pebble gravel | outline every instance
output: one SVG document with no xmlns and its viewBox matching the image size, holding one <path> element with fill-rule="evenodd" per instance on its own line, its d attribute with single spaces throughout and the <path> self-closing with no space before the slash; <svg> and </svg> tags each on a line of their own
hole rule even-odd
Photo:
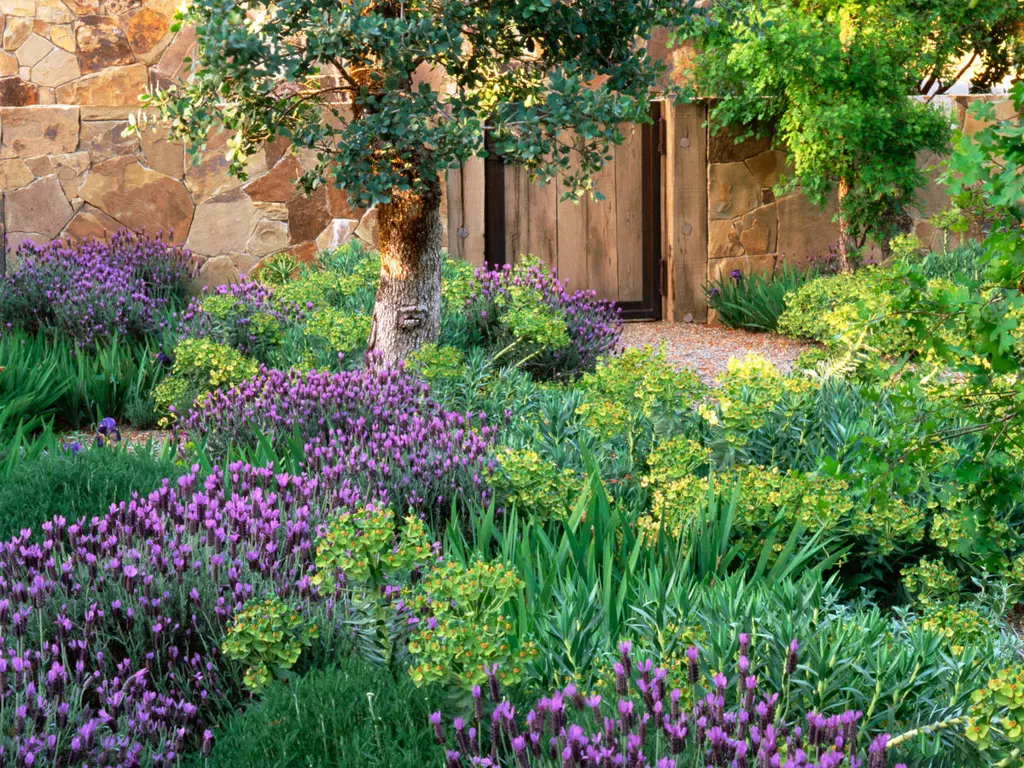
<svg viewBox="0 0 1024 768">
<path fill-rule="evenodd" d="M 758 333 L 727 328 L 723 326 L 691 323 L 647 322 L 631 322 L 625 324 L 621 341 L 625 347 L 657 346 L 664 343 L 667 360 L 672 364 L 689 368 L 695 371 L 706 384 L 713 385 L 718 377 L 727 370 L 728 361 L 733 358 L 742 359 L 750 353 L 755 353 L 771 361 L 784 373 L 789 372 L 799 354 L 814 345 L 771 333 Z"/>
</svg>

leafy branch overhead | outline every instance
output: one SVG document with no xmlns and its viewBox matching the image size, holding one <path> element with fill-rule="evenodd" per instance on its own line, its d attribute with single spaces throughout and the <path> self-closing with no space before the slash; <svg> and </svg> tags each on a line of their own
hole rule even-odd
<svg viewBox="0 0 1024 768">
<path fill-rule="evenodd" d="M 245 158 L 278 135 L 317 157 L 302 179 L 307 190 L 327 181 L 344 187 L 359 205 L 389 202 L 395 192 L 419 192 L 447 169 L 472 156 L 484 155 L 484 132 L 490 133 L 495 151 L 524 166 L 544 182 L 563 175 L 568 195 L 579 196 L 618 140 L 620 123 L 646 119 L 647 103 L 659 66 L 641 46 L 656 25 L 669 23 L 688 12 L 689 4 L 656 0 L 573 3 L 554 0 L 467 2 L 463 0 L 293 0 L 243 7 L 230 0 L 196 0 L 178 19 L 197 28 L 198 50 L 190 79 L 183 85 L 151 95 L 147 100 L 171 121 L 173 134 L 200 148 L 210 128 L 221 123 L 231 134 L 230 171 L 243 176 Z"/>
<path fill-rule="evenodd" d="M 701 95 L 718 99 L 712 111 L 712 126 L 739 125 L 745 130 L 770 132 L 790 153 L 794 179 L 809 198 L 823 207 L 839 197 L 840 256 L 872 239 L 884 250 L 890 238 L 910 228 L 905 208 L 914 204 L 925 179 L 918 162 L 921 151 L 947 152 L 953 117 L 935 103 L 910 97 L 943 91 L 964 74 L 962 57 L 982 62 L 980 77 L 988 78 L 1019 68 L 1019 45 L 1011 34 L 1004 46 L 982 36 L 982 29 L 1006 24 L 1015 29 L 1022 13 L 982 0 L 972 4 L 900 0 L 869 2 L 862 0 L 790 0 L 767 4 L 724 0 L 693 16 L 678 34 L 695 40 L 700 53 L 694 64 L 695 85 Z M 961 34 L 965 26 L 973 29 L 970 35 Z"/>
</svg>

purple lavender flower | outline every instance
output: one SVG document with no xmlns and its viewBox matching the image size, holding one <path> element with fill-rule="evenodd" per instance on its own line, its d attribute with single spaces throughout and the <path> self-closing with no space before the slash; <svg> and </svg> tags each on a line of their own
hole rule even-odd
<svg viewBox="0 0 1024 768">
<path fill-rule="evenodd" d="M 794 638 L 789 645 L 787 656 L 785 671 L 787 676 L 792 676 L 795 672 L 797 668 L 797 654 L 799 647 L 798 641 Z"/>
<path fill-rule="evenodd" d="M 505 348 L 511 340 L 504 337 L 500 321 L 502 300 L 514 286 L 532 289 L 540 295 L 541 301 L 565 320 L 570 341 L 569 345 L 560 349 L 545 350 L 530 359 L 524 366 L 532 375 L 542 378 L 573 378 L 593 369 L 599 357 L 614 352 L 619 339 L 622 325 L 619 311 L 613 302 L 599 299 L 594 291 L 578 291 L 570 293 L 560 281 L 538 263 L 491 270 L 482 267 L 475 272 L 476 289 L 466 302 L 466 318 L 476 334 L 496 350 Z"/>
<path fill-rule="evenodd" d="M 26 240 L 18 248 L 19 266 L 8 276 L 0 280 L 0 324 L 17 326 L 28 332 L 40 332 L 71 339 L 86 348 L 115 334 L 134 340 L 146 338 L 166 326 L 165 313 L 176 308 L 186 295 L 189 281 L 196 271 L 196 261 L 189 252 L 167 239 L 121 230 L 104 240 L 91 238 L 84 241 L 56 240 L 41 246 Z"/>
<path fill-rule="evenodd" d="M 637 666 L 637 676 L 627 682 L 627 694 L 617 698 L 606 718 L 597 716 L 603 700 L 598 696 L 587 697 L 586 705 L 594 711 L 565 710 L 562 690 L 538 700 L 525 716 L 526 732 L 521 735 L 514 727 L 514 714 L 507 700 L 498 703 L 493 722 L 501 721 L 503 728 L 492 727 L 489 743 L 478 744 L 459 735 L 464 732 L 464 721 L 455 720 L 455 741 L 463 755 L 487 755 L 488 764 L 510 768 L 530 765 L 531 754 L 545 765 L 587 766 L 618 765 L 640 768 L 666 768 L 679 765 L 706 765 L 720 768 L 797 765 L 807 768 L 840 768 L 845 765 L 884 768 L 888 737 L 883 734 L 875 737 L 865 752 L 855 738 L 844 740 L 842 733 L 858 722 L 863 713 L 850 711 L 831 716 L 816 711 L 791 720 L 773 721 L 779 692 L 758 693 L 757 722 L 743 707 L 727 707 L 722 694 L 727 688 L 724 676 L 714 675 L 714 689 L 697 698 L 688 711 L 682 711 L 680 690 L 673 690 L 668 697 L 673 706 L 667 714 L 661 700 L 651 701 L 645 692 L 652 691 L 650 680 L 664 680 L 668 672 L 659 668 L 647 669 L 647 663 Z M 622 661 L 617 661 L 616 678 L 623 673 Z M 749 642 L 740 642 L 744 650 L 749 650 Z M 430 723 L 437 727 L 437 719 L 432 716 Z"/>
<path fill-rule="evenodd" d="M 429 720 L 434 730 L 435 740 L 438 744 L 445 744 L 445 737 L 444 730 L 441 724 L 442 721 L 441 714 L 438 710 L 430 715 Z"/>
<path fill-rule="evenodd" d="M 699 655 L 698 648 L 691 646 L 686 649 L 688 676 L 688 682 L 694 684 L 698 682 L 699 678 L 699 668 L 698 663 Z"/>
<path fill-rule="evenodd" d="M 184 421 L 185 430 L 217 457 L 227 456 L 228 446 L 254 445 L 256 430 L 274 443 L 287 440 L 296 433 L 305 440 L 305 471 L 337 489 L 358 489 L 365 498 L 392 504 L 397 509 L 413 508 L 441 521 L 449 513 L 452 500 L 468 497 L 485 501 L 491 496 L 487 481 L 494 470 L 489 454 L 496 432 L 482 414 L 446 412 L 429 396 L 429 387 L 401 369 L 380 367 L 337 373 L 263 370 L 255 377 L 230 390 L 213 392 Z"/>
</svg>

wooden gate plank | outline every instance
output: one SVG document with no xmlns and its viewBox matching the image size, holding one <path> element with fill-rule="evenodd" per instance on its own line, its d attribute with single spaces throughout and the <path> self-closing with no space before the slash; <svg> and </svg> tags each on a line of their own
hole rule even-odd
<svg viewBox="0 0 1024 768">
<path fill-rule="evenodd" d="M 560 200 L 557 204 L 557 275 L 566 285 L 569 290 L 574 291 L 589 287 L 587 268 L 587 221 L 588 211 L 586 199 L 577 202 Z M 565 189 L 560 177 L 557 181 L 559 191 Z"/>
<path fill-rule="evenodd" d="M 615 175 L 616 231 L 617 243 L 617 301 L 643 301 L 643 155 L 642 126 L 634 124 L 620 126 L 627 140 L 615 149 L 614 171 Z"/>
<path fill-rule="evenodd" d="M 505 225 L 506 259 L 508 264 L 517 264 L 527 248 L 529 241 L 529 219 L 526 210 L 529 195 L 528 184 L 528 175 L 524 169 L 513 165 L 505 165 Z"/>
<path fill-rule="evenodd" d="M 707 306 L 703 291 L 707 276 L 707 160 L 706 105 L 701 103 L 667 105 L 667 151 L 665 180 L 668 251 L 670 259 L 672 319 L 676 321 L 707 322 Z"/>
<path fill-rule="evenodd" d="M 526 216 L 529 222 L 529 232 L 527 252 L 540 259 L 541 263 L 552 269 L 557 267 L 558 254 L 557 213 L 558 208 L 557 204 L 558 190 L 554 181 L 546 185 L 532 184 L 528 185 L 528 199 L 526 209 Z"/>
<path fill-rule="evenodd" d="M 475 157 L 467 160 L 458 168 L 449 171 L 446 188 L 447 198 L 448 248 L 453 257 L 466 260 L 476 266 L 482 265 L 484 260 L 485 224 L 484 159 Z"/>
<path fill-rule="evenodd" d="M 618 300 L 617 245 L 615 170 L 613 165 L 606 164 L 593 178 L 595 189 L 604 196 L 604 200 L 596 200 L 589 196 L 586 201 L 587 211 L 586 244 L 587 256 L 588 288 L 594 289 L 600 298 Z"/>
</svg>

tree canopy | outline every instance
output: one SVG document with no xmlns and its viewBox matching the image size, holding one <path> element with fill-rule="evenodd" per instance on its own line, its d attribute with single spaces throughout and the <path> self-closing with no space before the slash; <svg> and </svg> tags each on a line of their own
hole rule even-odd
<svg viewBox="0 0 1024 768">
<path fill-rule="evenodd" d="M 484 154 L 484 131 L 490 131 L 496 151 L 548 182 L 560 171 L 571 194 L 581 194 L 619 136 L 619 123 L 644 119 L 657 67 L 642 45 L 655 25 L 679 16 L 689 4 L 652 0 L 608 0 L 575 4 L 558 0 L 345 0 L 284 0 L 243 6 L 230 0 L 193 0 L 181 20 L 196 27 L 199 48 L 189 81 L 152 98 L 170 120 L 175 135 L 201 147 L 210 129 L 219 124 L 233 133 L 231 171 L 244 174 L 244 159 L 273 137 L 286 136 L 295 146 L 317 151 L 319 162 L 303 179 L 309 188 L 329 180 L 345 188 L 359 204 L 387 203 L 395 191 L 417 190 L 436 183 L 437 175 L 470 156 Z"/>
<path fill-rule="evenodd" d="M 379 205 L 381 273 L 368 349 L 394 363 L 421 344 L 435 339 L 439 329 L 441 252 L 440 175 L 468 157 L 486 155 L 485 136 L 506 160 L 522 166 L 543 183 L 560 177 L 570 198 L 583 194 L 621 136 L 621 123 L 647 120 L 648 103 L 661 65 L 648 54 L 644 44 L 655 27 L 685 17 L 693 0 L 602 0 L 596 3 L 554 0 L 291 0 L 241 5 L 231 0 L 192 0 L 180 20 L 195 27 L 199 47 L 188 81 L 148 99 L 171 124 L 171 134 L 198 150 L 216 125 L 230 131 L 230 171 L 244 177 L 246 159 L 272 138 L 283 137 L 305 153 L 302 183 L 307 191 L 328 182 L 343 188 L 358 206 Z"/>
</svg>

